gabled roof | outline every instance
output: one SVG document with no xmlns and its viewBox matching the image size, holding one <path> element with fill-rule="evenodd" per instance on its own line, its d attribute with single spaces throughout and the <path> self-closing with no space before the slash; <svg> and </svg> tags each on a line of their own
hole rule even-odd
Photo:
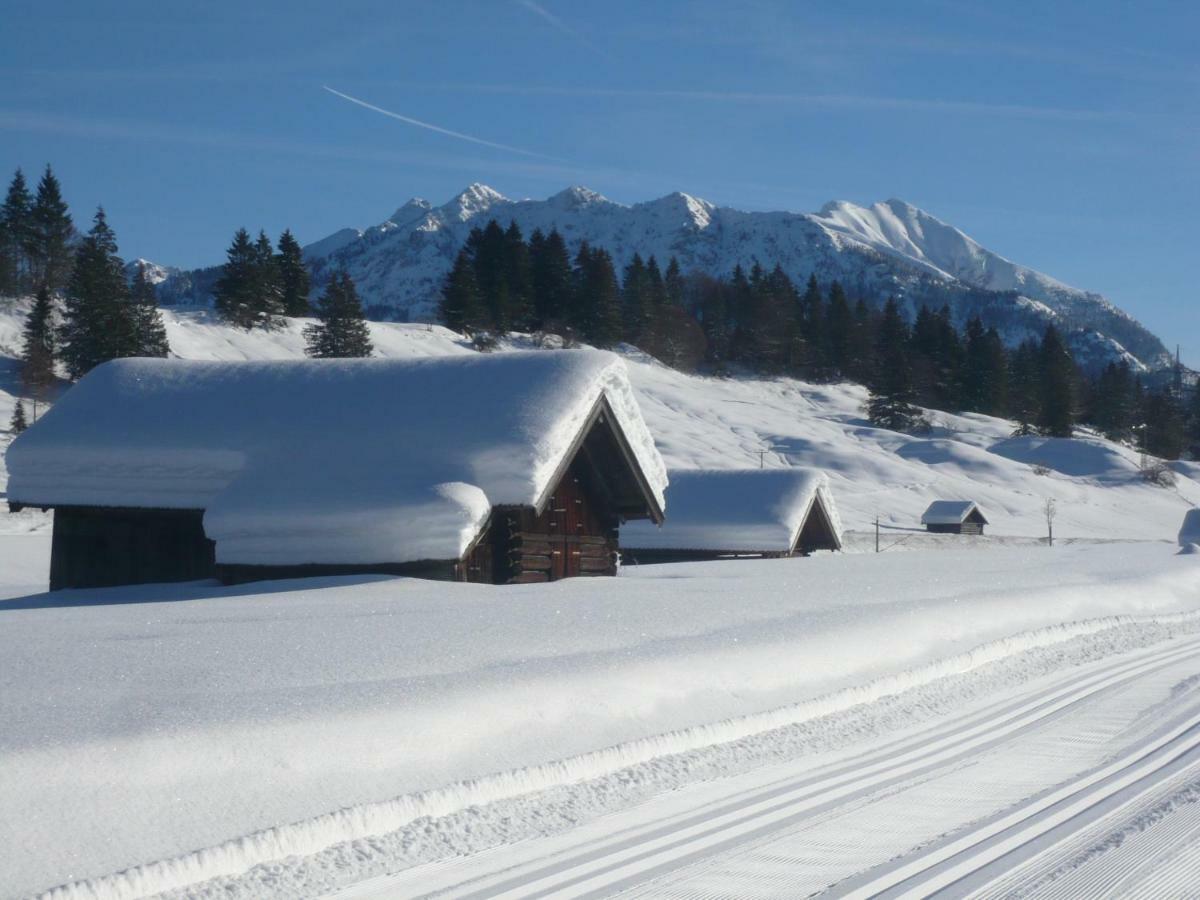
<svg viewBox="0 0 1200 900">
<path fill-rule="evenodd" d="M 253 564 L 398 562 L 457 558 L 475 537 L 493 505 L 537 505 L 599 407 L 609 411 L 639 474 L 649 513 L 664 506 L 665 468 L 637 408 L 623 362 L 610 352 L 575 350 L 402 359 L 216 362 L 134 359 L 103 364 L 75 385 L 52 410 L 10 446 L 8 496 L 11 503 L 35 506 L 69 505 L 205 509 L 205 533 L 217 542 L 218 562 Z"/>
<path fill-rule="evenodd" d="M 645 521 L 629 523 L 621 528 L 621 545 L 629 548 L 740 552 L 787 552 L 792 549 L 814 502 L 821 502 L 839 543 L 841 526 L 824 474 L 816 469 L 794 468 L 730 470 L 675 470 L 670 473 L 669 512 L 661 528 Z"/>
<path fill-rule="evenodd" d="M 921 524 L 962 524 L 974 510 L 982 524 L 988 524 L 988 520 L 983 515 L 974 501 L 966 500 L 939 500 L 931 503 L 921 518 Z"/>
</svg>

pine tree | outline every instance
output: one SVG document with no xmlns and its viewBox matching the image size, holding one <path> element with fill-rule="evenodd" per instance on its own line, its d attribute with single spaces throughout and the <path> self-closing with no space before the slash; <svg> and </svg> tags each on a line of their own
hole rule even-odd
<svg viewBox="0 0 1200 900">
<path fill-rule="evenodd" d="M 1134 394 L 1133 377 L 1128 362 L 1123 360 L 1119 363 L 1109 362 L 1098 378 L 1092 392 L 1091 421 L 1110 440 L 1121 441 L 1129 438 L 1134 421 L 1135 410 L 1133 406 Z"/>
<path fill-rule="evenodd" d="M 1041 434 L 1057 437 L 1068 437 L 1072 436 L 1075 417 L 1075 366 L 1070 353 L 1054 325 L 1048 324 L 1039 351 L 1039 358 L 1041 381 L 1041 408 L 1037 423 Z"/>
<path fill-rule="evenodd" d="M 269 328 L 279 326 L 284 315 L 282 279 L 279 264 L 270 240 L 265 231 L 261 230 L 254 246 L 254 257 L 253 280 L 256 308 L 256 325 Z"/>
<path fill-rule="evenodd" d="M 626 342 L 639 346 L 648 333 L 651 325 L 653 311 L 649 281 L 646 265 L 640 254 L 635 253 L 631 261 L 625 268 L 622 279 L 623 338 Z"/>
<path fill-rule="evenodd" d="M 468 250 L 464 247 L 457 254 L 453 265 L 444 283 L 439 309 L 439 318 L 448 328 L 461 333 L 481 327 L 484 314 L 475 275 L 474 265 Z"/>
<path fill-rule="evenodd" d="M 115 236 L 101 207 L 96 213 L 92 227 L 77 249 L 70 279 L 67 285 L 62 328 L 60 332 L 61 356 L 72 378 L 79 378 L 100 363 L 113 359 L 137 355 L 137 342 L 123 260 L 118 256 Z"/>
<path fill-rule="evenodd" d="M 828 354 L 826 344 L 824 303 L 821 290 L 815 276 L 811 274 L 801 301 L 801 333 L 806 349 L 806 358 L 803 363 L 812 377 L 822 377 L 826 371 Z"/>
<path fill-rule="evenodd" d="M 29 252 L 33 239 L 32 200 L 22 171 L 18 167 L 9 186 L 3 206 L 0 210 L 0 294 L 14 295 L 29 290 Z"/>
<path fill-rule="evenodd" d="M 963 369 L 959 379 L 961 386 L 960 404 L 962 409 L 969 412 L 983 412 L 988 404 L 986 346 L 986 333 L 981 319 L 976 315 L 967 321 L 966 327 Z"/>
<path fill-rule="evenodd" d="M 1143 408 L 1143 418 L 1145 426 L 1142 432 L 1142 448 L 1148 453 L 1161 459 L 1171 460 L 1178 459 L 1184 450 L 1186 433 L 1184 416 L 1174 391 L 1167 387 L 1147 394 Z"/>
<path fill-rule="evenodd" d="M 144 262 L 139 261 L 130 290 L 130 301 L 136 351 L 134 355 L 145 357 L 164 358 L 169 355 L 170 349 L 165 327 L 157 302 L 157 296 L 154 285 L 149 280 Z"/>
<path fill-rule="evenodd" d="M 866 383 L 874 369 L 875 347 L 875 322 L 866 303 L 860 296 L 855 304 L 852 329 L 849 343 L 850 357 L 847 366 L 850 377 L 857 382 Z"/>
<path fill-rule="evenodd" d="M 913 405 L 912 373 L 908 356 L 909 332 L 894 298 L 887 301 L 880 323 L 876 349 L 877 370 L 871 384 L 867 410 L 869 421 L 878 427 L 896 431 L 910 431 L 924 425 L 920 410 Z"/>
<path fill-rule="evenodd" d="M 572 293 L 572 266 L 565 242 L 557 230 L 553 230 L 546 236 L 536 230 L 530 238 L 530 261 L 534 311 L 534 319 L 536 327 L 547 330 L 561 329 L 568 321 L 568 310 Z"/>
<path fill-rule="evenodd" d="M 280 297 L 283 315 L 291 317 L 302 317 L 310 314 L 309 295 L 311 288 L 311 281 L 308 269 L 304 262 L 302 248 L 290 231 L 285 229 L 278 240 L 276 262 L 280 288 Z"/>
<path fill-rule="evenodd" d="M 26 390 L 36 398 L 44 399 L 55 380 L 55 364 L 56 342 L 52 300 L 48 288 L 42 287 L 38 291 L 33 305 L 26 319 L 23 334 L 20 374 L 21 381 Z"/>
<path fill-rule="evenodd" d="M 516 222 L 512 221 L 504 233 L 504 275 L 508 293 L 508 311 L 511 327 L 518 331 L 534 331 L 535 317 L 533 295 L 530 251 Z"/>
<path fill-rule="evenodd" d="M 998 332 L 994 327 L 990 327 L 985 331 L 983 353 L 981 361 L 984 368 L 983 391 L 984 402 L 979 411 L 994 416 L 1004 415 L 1008 407 L 1009 381 L 1008 353 Z"/>
<path fill-rule="evenodd" d="M 27 429 L 28 425 L 24 408 L 23 402 L 19 399 L 15 406 L 10 420 L 9 427 L 10 433 L 14 435 L 18 435 Z"/>
<path fill-rule="evenodd" d="M 249 329 L 254 327 L 262 322 L 262 311 L 258 292 L 260 284 L 259 265 L 259 254 L 246 229 L 240 227 L 227 251 L 227 260 L 214 289 L 214 306 L 219 315 L 227 322 L 237 327 Z"/>
<path fill-rule="evenodd" d="M 603 249 L 593 250 L 583 241 L 576 258 L 576 288 L 574 305 L 577 311 L 574 320 L 581 336 L 589 342 L 599 347 L 612 347 L 622 339 L 622 308 L 621 293 L 611 256 Z"/>
<path fill-rule="evenodd" d="M 1009 397 L 1008 410 L 1010 417 L 1018 421 L 1014 434 L 1020 436 L 1032 434 L 1034 430 L 1034 423 L 1039 420 L 1041 408 L 1041 377 L 1038 344 L 1030 338 L 1017 347 L 1009 357 Z"/>
<path fill-rule="evenodd" d="M 66 283 L 72 263 L 71 246 L 74 229 L 67 205 L 62 197 L 60 185 L 48 164 L 39 183 L 30 213 L 31 236 L 28 253 L 33 283 L 37 287 L 45 286 L 52 292 L 62 289 Z"/>
<path fill-rule="evenodd" d="M 304 327 L 307 356 L 318 358 L 338 358 L 369 357 L 373 351 L 369 330 L 360 299 L 350 275 L 343 271 L 332 276 L 322 296 L 316 304 L 315 313 L 320 322 Z"/>
<path fill-rule="evenodd" d="M 853 316 L 844 291 L 839 282 L 833 281 L 830 285 L 825 327 L 827 358 L 828 364 L 837 376 L 845 376 L 850 360 L 850 346 L 853 327 Z"/>
</svg>

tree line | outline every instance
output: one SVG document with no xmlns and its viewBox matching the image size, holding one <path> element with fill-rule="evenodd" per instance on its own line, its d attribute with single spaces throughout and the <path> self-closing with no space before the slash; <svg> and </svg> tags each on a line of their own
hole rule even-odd
<svg viewBox="0 0 1200 900">
<path fill-rule="evenodd" d="M 166 357 L 170 351 L 154 288 L 140 262 L 131 280 L 127 275 L 126 265 L 119 255 L 116 237 L 102 208 L 98 208 L 88 233 L 78 235 L 57 179 L 48 165 L 32 197 L 20 169 L 13 175 L 0 216 L 0 291 L 11 294 L 34 293 L 34 300 L 23 327 L 19 375 L 24 393 L 34 401 L 44 400 L 56 380 L 59 363 L 71 379 L 77 379 L 102 362 L 121 357 Z M 23 430 L 27 422 L 24 404 L 19 399 L 10 424 L 13 431 Z"/>
<path fill-rule="evenodd" d="M 582 243 L 572 258 L 561 233 L 535 230 L 527 241 L 515 222 L 504 228 L 494 220 L 471 231 L 443 284 L 439 312 L 443 324 L 488 343 L 490 336 L 510 331 L 555 333 L 605 348 L 627 342 L 676 368 L 788 375 L 812 381 L 850 380 L 869 387 L 868 418 L 876 425 L 906 432 L 926 426 L 920 407 L 956 412 L 974 412 L 1016 420 L 1016 433 L 1068 437 L 1079 423 L 1090 425 L 1114 440 L 1131 442 L 1158 457 L 1173 459 L 1200 442 L 1200 392 L 1185 390 L 1179 377 L 1173 385 L 1149 387 L 1127 361 L 1112 363 L 1094 377 L 1079 367 L 1061 331 L 1051 322 L 1041 336 L 1009 349 L 996 329 L 975 315 L 957 328 L 949 307 L 919 309 L 910 323 L 895 299 L 878 310 L 859 297 L 852 299 L 836 280 L 823 285 L 811 275 L 801 291 L 779 265 L 768 271 L 756 262 L 748 271 L 739 265 L 727 278 L 683 272 L 673 257 L 663 270 L 657 260 L 636 255 L 619 273 L 608 250 Z"/>
<path fill-rule="evenodd" d="M 305 326 L 306 355 L 316 358 L 367 357 L 374 351 L 362 303 L 352 279 L 344 270 L 333 272 L 319 300 L 310 305 L 311 276 L 303 257 L 301 246 L 289 230 L 284 230 L 275 248 L 263 230 L 254 241 L 245 228 L 239 228 L 226 252 L 226 260 L 214 290 L 214 309 L 227 324 L 247 329 L 280 327 L 286 317 L 316 316 L 318 322 Z"/>
</svg>

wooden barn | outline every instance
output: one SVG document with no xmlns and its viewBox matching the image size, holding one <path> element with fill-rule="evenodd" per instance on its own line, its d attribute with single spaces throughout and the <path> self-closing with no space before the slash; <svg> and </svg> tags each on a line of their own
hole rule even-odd
<svg viewBox="0 0 1200 900">
<path fill-rule="evenodd" d="M 921 522 L 930 533 L 946 533 L 976 535 L 982 535 L 988 522 L 974 501 L 964 500 L 939 500 L 931 503 L 921 518 Z"/>
<path fill-rule="evenodd" d="M 399 359 L 219 363 L 140 359 L 113 361 L 92 371 L 8 450 L 10 508 L 54 508 L 51 589 L 220 578 L 227 583 L 315 575 L 380 573 L 492 583 L 549 581 L 572 576 L 616 574 L 621 524 L 630 520 L 663 521 L 665 470 L 629 387 L 623 362 L 608 352 L 582 350 Z"/>
<path fill-rule="evenodd" d="M 666 522 L 659 524 L 649 521 L 633 523 L 622 532 L 622 558 L 629 563 L 651 563 L 730 558 L 759 558 L 807 555 L 816 550 L 841 550 L 841 527 L 824 473 L 806 468 L 768 469 L 671 471 L 668 492 L 671 514 Z"/>
</svg>

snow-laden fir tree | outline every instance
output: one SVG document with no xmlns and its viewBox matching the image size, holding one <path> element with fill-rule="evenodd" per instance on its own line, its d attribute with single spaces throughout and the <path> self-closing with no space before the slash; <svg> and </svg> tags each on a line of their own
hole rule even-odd
<svg viewBox="0 0 1200 900">
<path fill-rule="evenodd" d="M 309 294 L 311 289 L 310 273 L 304 262 L 301 246 L 289 230 L 285 230 L 279 238 L 276 262 L 279 278 L 283 314 L 292 317 L 302 317 L 310 314 Z"/>
<path fill-rule="evenodd" d="M 22 401 L 18 400 L 14 408 L 9 424 L 9 432 L 14 435 L 19 434 L 25 430 L 28 426 L 24 406 Z"/>
<path fill-rule="evenodd" d="M 72 264 L 72 242 L 75 232 L 66 202 L 62 198 L 60 185 L 48 164 L 38 185 L 30 213 L 30 239 L 27 252 L 33 286 L 38 287 L 45 286 L 52 292 L 64 289 Z"/>
<path fill-rule="evenodd" d="M 20 379 L 27 392 L 36 398 L 44 399 L 55 380 L 55 361 L 57 346 L 53 316 L 53 305 L 49 290 L 43 286 L 38 291 L 24 325 L 20 367 Z"/>
<path fill-rule="evenodd" d="M 60 330 L 61 356 L 71 378 L 79 378 L 100 363 L 117 358 L 138 355 L 138 345 L 123 262 L 118 255 L 115 236 L 101 207 L 95 216 L 92 228 L 79 244 L 65 297 L 62 326 Z"/>
<path fill-rule="evenodd" d="M 157 302 L 157 297 L 154 285 L 150 282 L 144 262 L 139 261 L 130 289 L 131 314 L 133 323 L 136 356 L 162 358 L 168 357 L 170 349 L 165 327 Z"/>
<path fill-rule="evenodd" d="M 369 357 L 373 350 L 369 330 L 360 299 L 350 275 L 343 271 L 332 276 L 323 294 L 315 305 L 315 314 L 320 323 L 307 325 L 304 330 L 307 356 L 318 358 Z"/>
</svg>

